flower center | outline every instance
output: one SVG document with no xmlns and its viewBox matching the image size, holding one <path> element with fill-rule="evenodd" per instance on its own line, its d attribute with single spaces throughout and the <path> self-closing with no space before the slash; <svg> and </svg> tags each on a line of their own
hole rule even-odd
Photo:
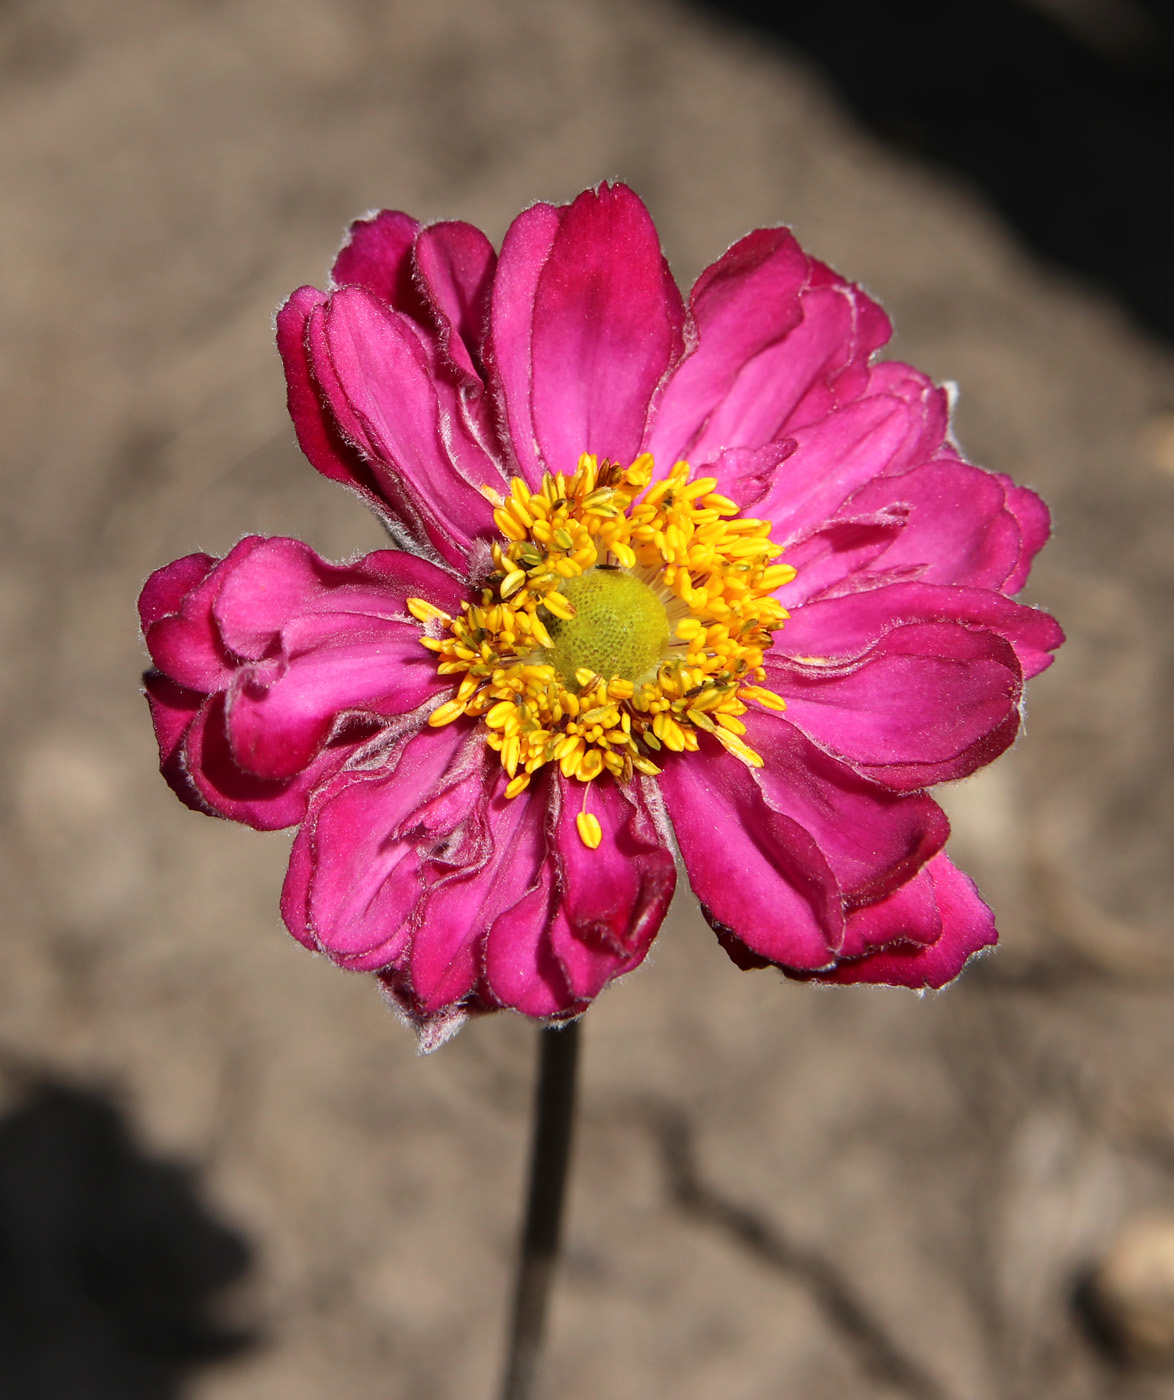
<svg viewBox="0 0 1174 1400">
<path fill-rule="evenodd" d="M 574 475 L 547 474 L 535 493 L 516 477 L 506 498 L 491 496 L 502 539 L 491 547 L 495 571 L 455 618 L 420 598 L 408 599 L 408 609 L 426 626 L 422 644 L 437 655 L 439 674 L 460 677 L 454 697 L 433 711 L 428 723 L 440 727 L 464 715 L 484 720 L 486 738 L 510 776 L 505 795 L 515 798 L 543 765 L 557 762 L 564 776 L 587 784 L 607 772 L 625 783 L 637 772 L 655 777 L 665 753 L 696 751 L 702 730 L 751 767 L 763 762 L 741 739 L 749 701 L 780 711 L 783 701 L 761 686 L 763 655 L 788 614 L 772 594 L 796 575 L 789 565 L 773 563 L 782 550 L 771 540 L 769 522 L 739 516 L 737 504 L 718 494 L 714 477 L 692 479 L 687 462 L 678 462 L 666 477 L 652 484 L 653 460 L 647 453 L 626 468 L 584 453 Z M 586 811 L 586 790 L 578 830 L 590 848 L 602 839 L 598 820 Z"/>
<path fill-rule="evenodd" d="M 636 682 L 654 673 L 658 663 L 665 658 L 671 630 L 664 604 L 652 588 L 632 573 L 604 566 L 563 581 L 558 589 L 576 611 L 574 617 L 564 620 L 552 618 L 547 627 L 555 645 L 545 654 L 562 682 L 577 689 L 574 676 L 579 669 Z"/>
</svg>

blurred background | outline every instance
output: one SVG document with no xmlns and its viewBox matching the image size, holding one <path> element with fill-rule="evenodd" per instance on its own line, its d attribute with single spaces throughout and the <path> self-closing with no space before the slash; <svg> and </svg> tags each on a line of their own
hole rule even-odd
<svg viewBox="0 0 1174 1400">
<path fill-rule="evenodd" d="M 683 894 L 644 969 L 605 994 L 586 1020 L 584 1093 L 564 1271 L 554 1309 L 549 1393 L 563 1400 L 875 1400 L 1151 1400 L 1174 1393 L 1174 986 L 1170 633 L 1174 482 L 1174 207 L 1172 17 L 1156 0 L 930 0 L 761 6 L 734 0 L 6 0 L 0 6 L 0 372 L 5 392 L 0 580 L 3 892 L 0 992 L 0 1393 L 8 1400 L 457 1400 L 494 1392 L 529 1119 L 534 1033 L 514 1017 L 485 1020 L 424 1061 L 371 988 L 298 950 L 280 928 L 276 901 L 288 843 L 188 813 L 160 782 L 143 699 L 133 601 L 147 573 L 180 553 L 225 551 L 246 530 L 295 534 L 333 558 L 380 545 L 379 526 L 300 459 L 287 418 L 270 317 L 292 287 L 322 280 L 348 220 L 381 205 L 479 223 L 497 241 L 521 206 L 620 176 L 648 201 L 682 284 L 751 226 L 788 222 L 808 248 L 881 298 L 898 326 L 892 353 L 961 386 L 956 431 L 967 454 L 1044 492 L 1057 526 L 1025 596 L 1058 614 L 1071 640 L 1032 692 L 1026 735 L 994 768 L 946 793 L 959 859 L 999 912 L 1004 947 L 938 997 L 864 988 L 824 991 L 734 969 Z"/>
</svg>

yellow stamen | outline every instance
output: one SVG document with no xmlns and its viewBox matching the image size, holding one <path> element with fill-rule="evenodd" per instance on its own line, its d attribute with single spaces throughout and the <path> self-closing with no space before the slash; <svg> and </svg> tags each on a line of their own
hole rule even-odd
<svg viewBox="0 0 1174 1400">
<path fill-rule="evenodd" d="M 501 538 L 490 545 L 494 572 L 454 617 L 423 599 L 407 599 L 407 609 L 428 631 L 420 643 L 436 656 L 438 674 L 454 677 L 455 695 L 429 716 L 434 728 L 466 715 L 484 721 L 484 736 L 510 777 L 504 792 L 512 799 L 525 790 L 533 773 L 549 763 L 585 786 L 608 775 L 626 783 L 637 773 L 655 778 L 664 761 L 686 761 L 706 732 L 742 761 L 760 767 L 763 761 L 741 738 L 748 704 L 780 711 L 784 702 L 763 686 L 762 658 L 788 615 L 773 594 L 795 575 L 791 566 L 779 563 L 768 522 L 741 517 L 736 503 L 717 493 L 712 476 L 691 480 L 688 464 L 680 461 L 655 483 L 653 459 L 646 453 L 627 467 L 584 453 L 572 474 L 548 474 L 535 492 L 517 477 L 504 497 L 488 492 Z M 580 837 L 593 850 L 602 839 L 598 820 L 584 810 L 577 820 Z"/>
<path fill-rule="evenodd" d="M 602 829 L 597 817 L 591 813 L 584 811 L 578 814 L 576 818 L 576 826 L 581 840 L 588 848 L 593 850 L 598 848 L 602 840 Z"/>
</svg>

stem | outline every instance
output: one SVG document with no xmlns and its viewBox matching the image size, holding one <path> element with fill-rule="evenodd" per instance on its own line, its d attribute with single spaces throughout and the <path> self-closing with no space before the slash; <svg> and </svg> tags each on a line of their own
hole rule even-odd
<svg viewBox="0 0 1174 1400">
<path fill-rule="evenodd" d="M 514 1309 L 509 1349 L 500 1400 L 531 1400 L 540 1357 L 548 1302 L 557 1257 L 574 1117 L 580 1023 L 573 1021 L 563 1027 L 544 1027 L 539 1033 L 541 1062 L 536 1094 L 526 1219 L 517 1268 Z"/>
</svg>

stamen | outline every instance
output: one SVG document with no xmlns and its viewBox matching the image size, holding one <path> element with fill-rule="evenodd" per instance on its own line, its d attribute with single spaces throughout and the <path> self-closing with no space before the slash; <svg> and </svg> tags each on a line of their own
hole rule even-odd
<svg viewBox="0 0 1174 1400">
<path fill-rule="evenodd" d="M 653 485 L 653 458 L 645 453 L 626 468 L 584 453 L 574 474 L 546 474 L 537 492 L 515 477 L 505 497 L 487 491 L 502 538 L 491 545 L 495 573 L 454 618 L 422 598 L 407 599 L 406 608 L 427 630 L 420 643 L 436 655 L 438 674 L 460 677 L 455 696 L 435 709 L 428 722 L 438 728 L 464 716 L 484 722 L 483 734 L 509 775 L 506 797 L 519 796 L 539 768 L 555 762 L 566 779 L 588 784 L 607 773 L 626 783 L 637 773 L 655 778 L 667 752 L 671 761 L 698 749 L 700 735 L 709 735 L 750 767 L 764 762 L 744 741 L 741 717 L 752 703 L 779 712 L 785 703 L 764 685 L 763 657 L 788 614 L 772 594 L 795 575 L 770 537 L 769 522 L 741 517 L 736 503 L 716 492 L 716 477 L 691 478 L 688 463 L 680 462 Z M 603 838 L 598 821 L 584 810 L 577 819 L 580 837 L 593 850 Z"/>
</svg>

